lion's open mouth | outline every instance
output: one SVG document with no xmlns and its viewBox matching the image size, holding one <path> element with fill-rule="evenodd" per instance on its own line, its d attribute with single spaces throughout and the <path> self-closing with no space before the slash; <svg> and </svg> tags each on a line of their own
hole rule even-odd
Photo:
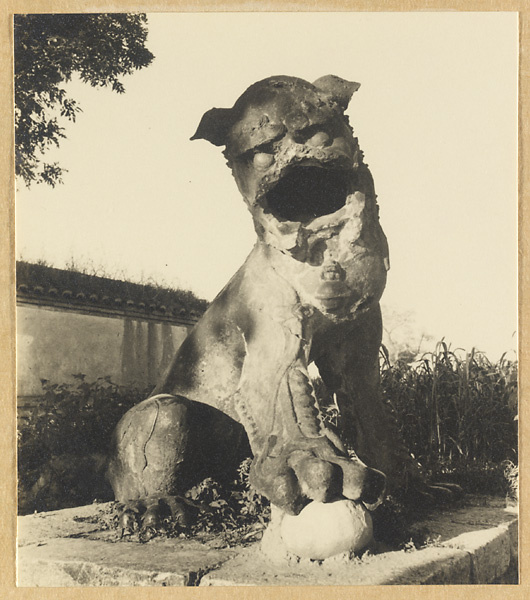
<svg viewBox="0 0 530 600">
<path fill-rule="evenodd" d="M 264 197 L 267 212 L 271 212 L 277 219 L 306 223 L 318 217 L 336 212 L 345 204 L 350 184 L 351 171 L 326 169 L 314 166 L 295 166 L 283 177 L 278 182 Z"/>
</svg>

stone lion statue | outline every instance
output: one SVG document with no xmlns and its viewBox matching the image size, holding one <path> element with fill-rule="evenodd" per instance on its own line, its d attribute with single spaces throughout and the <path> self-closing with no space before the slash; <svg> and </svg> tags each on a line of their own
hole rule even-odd
<svg viewBox="0 0 530 600">
<path fill-rule="evenodd" d="M 422 481 L 421 470 L 403 446 L 394 423 L 380 395 L 379 356 L 382 328 L 379 301 L 384 289 L 389 262 L 387 241 L 380 225 L 373 180 L 344 112 L 359 85 L 329 74 L 312 83 L 293 77 L 275 75 L 250 86 L 230 109 L 214 108 L 205 113 L 192 139 L 203 139 L 225 148 L 224 155 L 253 218 L 257 241 L 246 261 L 212 303 L 178 351 L 153 396 L 128 411 L 116 429 L 108 474 L 117 499 L 124 501 L 175 495 L 206 475 L 221 477 L 229 464 L 236 464 L 241 440 L 247 437 L 254 457 L 249 479 L 254 487 L 286 514 L 297 515 L 310 500 L 326 503 L 338 498 L 351 499 L 373 509 L 381 502 L 386 489 L 403 488 Z M 314 362 L 328 390 L 336 395 L 341 417 L 337 431 L 324 422 L 307 368 Z"/>
</svg>

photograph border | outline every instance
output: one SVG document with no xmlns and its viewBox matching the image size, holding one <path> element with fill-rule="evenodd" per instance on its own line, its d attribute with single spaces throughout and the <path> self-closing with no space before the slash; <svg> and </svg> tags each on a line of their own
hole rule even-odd
<svg viewBox="0 0 530 600">
<path fill-rule="evenodd" d="M 244 598 L 301 598 L 308 600 L 325 597 L 344 600 L 356 593 L 362 594 L 363 599 L 419 597 L 446 598 L 448 593 L 459 598 L 492 598 L 502 594 L 504 598 L 528 598 L 529 586 L 527 542 L 528 528 L 525 518 L 528 496 L 523 475 L 519 512 L 519 531 L 520 584 L 515 586 L 497 585 L 451 586 L 450 592 L 443 586 L 364 586 L 357 590 L 355 586 L 298 587 L 178 588 L 82 588 L 16 588 L 16 428 L 15 333 L 15 192 L 14 159 L 12 20 L 15 13 L 104 12 L 374 12 L 455 11 L 461 12 L 514 11 L 519 12 L 519 220 L 518 224 L 519 240 L 519 324 L 518 328 L 519 374 L 520 472 L 524 474 L 527 461 L 526 441 L 530 436 L 527 424 L 530 406 L 521 400 L 526 396 L 529 383 L 528 366 L 530 345 L 527 339 L 528 285 L 530 276 L 527 264 L 530 240 L 530 230 L 527 205 L 530 188 L 529 163 L 530 127 L 523 122 L 523 115 L 530 113 L 530 5 L 524 0 L 489 1 L 485 0 L 426 1 L 410 0 L 324 0 L 319 3 L 274 0 L 181 2 L 175 1 L 132 1 L 4 0 L 1 7 L 0 98 L 0 181 L 4 182 L 0 211 L 0 354 L 1 358 L 0 379 L 0 465 L 2 477 L 0 487 L 0 506 L 2 510 L 0 533 L 0 596 L 7 598 L 116 598 L 158 598 L 170 595 L 225 598 L 237 596 Z"/>
</svg>

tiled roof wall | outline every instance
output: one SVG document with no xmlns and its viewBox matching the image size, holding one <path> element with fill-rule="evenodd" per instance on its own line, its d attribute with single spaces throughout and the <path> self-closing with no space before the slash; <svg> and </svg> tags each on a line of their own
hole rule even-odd
<svg viewBox="0 0 530 600">
<path fill-rule="evenodd" d="M 150 285 L 144 285 L 81 273 L 76 271 L 59 269 L 43 265 L 17 261 L 16 272 L 17 302 L 36 304 L 86 312 L 126 315 L 185 323 L 195 322 L 204 312 L 208 305 L 207 301 L 196 297 L 191 291 L 172 290 Z"/>
</svg>

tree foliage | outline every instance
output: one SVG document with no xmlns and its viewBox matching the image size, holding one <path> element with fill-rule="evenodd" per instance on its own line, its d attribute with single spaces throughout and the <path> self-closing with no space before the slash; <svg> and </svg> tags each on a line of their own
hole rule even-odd
<svg viewBox="0 0 530 600">
<path fill-rule="evenodd" d="M 154 57 L 145 46 L 147 36 L 146 15 L 119 13 L 115 14 L 46 14 L 16 15 L 14 20 L 15 80 L 15 165 L 16 175 L 21 177 L 27 185 L 44 182 L 54 186 L 61 181 L 61 176 L 64 170 L 56 163 L 49 164 L 42 161 L 42 155 L 50 146 L 58 146 L 61 138 L 65 137 L 64 128 L 59 125 L 58 116 L 74 121 L 81 108 L 76 101 L 68 97 L 62 84 L 71 80 L 73 74 L 77 73 L 82 81 L 94 87 L 109 87 L 120 94 L 125 91 L 120 77 L 150 64 Z"/>
</svg>

